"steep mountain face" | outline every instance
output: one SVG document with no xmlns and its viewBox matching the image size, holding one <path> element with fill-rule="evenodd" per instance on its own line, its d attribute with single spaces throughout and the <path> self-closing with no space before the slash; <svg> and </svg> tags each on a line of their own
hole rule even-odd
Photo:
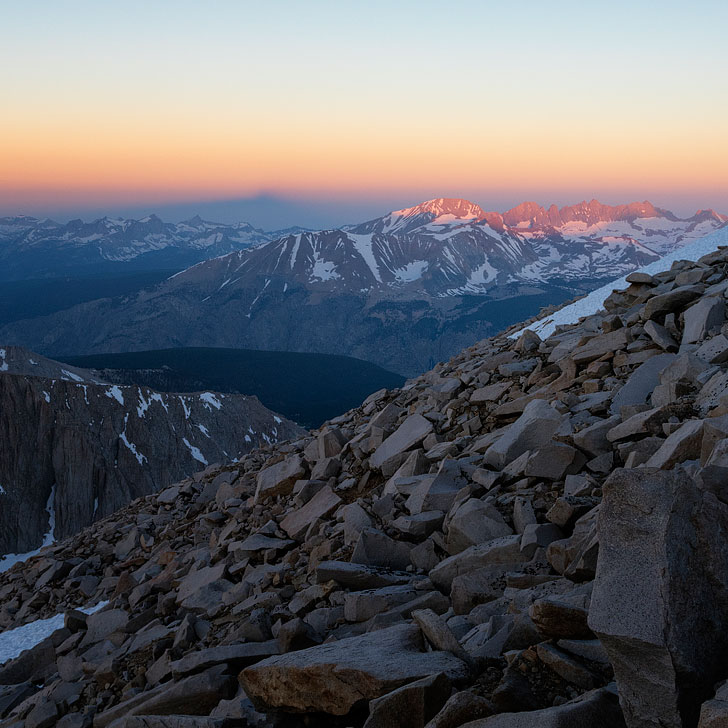
<svg viewBox="0 0 728 728">
<path fill-rule="evenodd" d="M 0 338 L 61 356 L 182 346 L 219 346 L 344 354 L 367 360 L 406 375 L 415 374 L 472 342 L 536 313 L 541 306 L 567 300 L 652 261 L 669 251 L 726 224 L 726 218 L 709 212 L 684 220 L 644 202 L 612 208 L 595 202 L 549 211 L 529 202 L 504 214 L 488 213 L 466 200 L 436 199 L 345 229 L 291 234 L 266 244 L 200 263 L 155 287 L 120 300 L 104 300 L 80 305 L 57 314 L 0 328 Z"/>
<path fill-rule="evenodd" d="M 599 302 L 600 309 L 545 336 L 514 329 L 474 345 L 399 389 L 379 392 L 312 434 L 261 449 L 135 502 L 0 577 L 0 728 L 54 725 L 77 728 L 378 727 L 459 728 L 717 728 L 728 723 L 728 551 L 724 546 L 728 523 L 728 341 L 727 337 L 728 249 L 722 234 L 697 262 L 677 261 L 668 271 L 640 272 Z M 29 635 L 30 650 L 21 655 L 18 642 Z"/>
<path fill-rule="evenodd" d="M 0 348 L 0 554 L 25 552 L 38 546 L 50 531 L 55 538 L 64 537 L 123 506 L 135 497 L 156 491 L 163 483 L 203 469 L 209 464 L 237 458 L 257 446 L 303 433 L 303 429 L 269 411 L 254 397 L 206 392 L 187 394 L 158 393 L 145 387 L 111 385 L 97 379 L 92 372 L 57 363 L 18 347 Z"/>
<path fill-rule="evenodd" d="M 0 280 L 15 280 L 64 275 L 74 276 L 131 270 L 180 269 L 202 260 L 264 243 L 279 236 L 262 231 L 244 222 L 228 225 L 205 221 L 197 216 L 187 221 L 175 224 L 164 222 L 154 215 L 139 220 L 102 218 L 91 222 L 76 220 L 63 224 L 24 216 L 0 218 Z"/>
</svg>

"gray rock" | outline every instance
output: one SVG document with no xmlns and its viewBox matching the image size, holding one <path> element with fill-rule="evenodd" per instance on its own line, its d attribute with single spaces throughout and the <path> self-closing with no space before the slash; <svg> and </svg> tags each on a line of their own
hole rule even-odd
<svg viewBox="0 0 728 728">
<path fill-rule="evenodd" d="M 678 429 L 671 433 L 656 453 L 647 460 L 646 467 L 665 469 L 669 469 L 686 460 L 699 459 L 701 452 L 703 437 L 704 420 L 687 420 Z"/>
<path fill-rule="evenodd" d="M 381 444 L 370 458 L 371 467 L 380 468 L 384 462 L 396 455 L 405 452 L 421 442 L 433 429 L 432 423 L 421 415 L 415 414 L 409 416 L 398 428 L 398 429 Z"/>
<path fill-rule="evenodd" d="M 438 714 L 432 720 L 428 722 L 425 728 L 458 728 L 466 722 L 489 716 L 494 712 L 494 707 L 490 701 L 470 691 L 460 691 L 451 696 Z"/>
<path fill-rule="evenodd" d="M 609 409 L 611 414 L 620 414 L 622 406 L 631 405 L 641 405 L 647 403 L 655 388 L 660 382 L 660 374 L 677 358 L 675 354 L 666 353 L 653 356 L 636 368 L 630 375 L 626 382 L 616 394 L 613 399 Z"/>
<path fill-rule="evenodd" d="M 709 364 L 719 364 L 728 361 L 728 338 L 722 334 L 719 335 L 705 341 L 697 350 L 695 354 L 698 358 L 703 360 Z"/>
<path fill-rule="evenodd" d="M 367 528 L 362 531 L 351 558 L 353 563 L 389 568 L 397 570 L 405 570 L 410 563 L 410 552 L 411 548 L 406 542 L 396 541 L 377 529 Z"/>
<path fill-rule="evenodd" d="M 684 330 L 682 340 L 682 345 L 695 343 L 703 341 L 711 330 L 721 326 L 725 320 L 725 310 L 726 306 L 724 297 L 706 296 L 684 311 Z"/>
<path fill-rule="evenodd" d="M 499 537 L 509 535 L 513 532 L 493 504 L 484 502 L 478 499 L 472 498 L 463 502 L 457 509 L 450 519 L 448 527 L 446 544 L 448 553 L 453 554 L 459 553 L 467 548 L 476 544 L 483 543 Z"/>
<path fill-rule="evenodd" d="M 421 679 L 403 686 L 379 698 L 372 700 L 369 705 L 370 714 L 363 728 L 422 728 L 443 706 L 451 693 L 451 681 L 442 673 Z"/>
<path fill-rule="evenodd" d="M 441 462 L 435 477 L 423 477 L 413 490 L 406 502 L 407 510 L 413 515 L 426 511 L 433 510 L 447 512 L 453 503 L 459 490 L 465 486 L 468 481 L 464 476 L 458 461 L 447 458 Z"/>
<path fill-rule="evenodd" d="M 657 726 L 668 728 L 697 723 L 699 708 L 723 668 L 728 639 L 724 626 L 728 615 L 728 558 L 720 534 L 728 528 L 728 505 L 718 501 L 713 494 L 700 490 L 690 477 L 677 471 L 643 470 L 616 470 L 605 484 L 599 522 L 600 553 L 588 622 L 606 649 L 615 672 L 627 724 L 631 726 Z"/>
<path fill-rule="evenodd" d="M 612 691 L 604 688 L 586 693 L 571 701 L 560 706 L 523 712 L 501 714 L 467 723 L 461 728 L 623 728 L 624 724 L 616 694 Z"/>
<path fill-rule="evenodd" d="M 304 477 L 307 473 L 301 456 L 295 455 L 260 471 L 257 477 L 257 484 L 255 498 L 256 503 L 268 497 L 290 494 L 296 481 Z"/>
<path fill-rule="evenodd" d="M 645 333 L 661 348 L 669 352 L 674 352 L 678 350 L 678 344 L 665 327 L 649 319 L 644 326 Z"/>
<path fill-rule="evenodd" d="M 355 589 L 369 589 L 407 583 L 411 578 L 407 573 L 399 574 L 381 570 L 377 568 L 356 563 L 337 561 L 323 561 L 316 567 L 316 578 L 318 583 L 324 583 L 332 580 L 344 587 Z"/>
<path fill-rule="evenodd" d="M 234 691 L 234 678 L 224 674 L 225 666 L 219 666 L 202 673 L 185 678 L 178 682 L 165 683 L 148 691 L 137 694 L 96 715 L 93 724 L 94 728 L 105 728 L 118 719 L 138 715 L 206 715 L 224 698 L 231 698 Z"/>
<path fill-rule="evenodd" d="M 666 293 L 655 296 L 648 300 L 642 311 L 642 316 L 643 320 L 658 319 L 669 313 L 681 310 L 687 304 L 700 296 L 704 289 L 702 285 L 688 285 L 678 287 Z"/>
<path fill-rule="evenodd" d="M 449 592 L 454 579 L 460 575 L 491 565 L 520 563 L 529 560 L 520 550 L 521 535 L 513 535 L 500 538 L 470 547 L 459 554 L 453 555 L 439 563 L 429 574 L 430 579 L 436 587 L 445 592 Z"/>
<path fill-rule="evenodd" d="M 508 463 L 527 451 L 547 445 L 560 427 L 563 417 L 544 400 L 536 399 L 527 404 L 522 414 L 486 452 L 484 458 L 484 462 L 498 469 L 502 469 Z"/>
<path fill-rule="evenodd" d="M 317 492 L 302 508 L 291 511 L 281 522 L 281 527 L 291 538 L 299 541 L 303 539 L 308 528 L 315 521 L 328 515 L 341 504 L 341 499 L 327 486 Z"/>
</svg>

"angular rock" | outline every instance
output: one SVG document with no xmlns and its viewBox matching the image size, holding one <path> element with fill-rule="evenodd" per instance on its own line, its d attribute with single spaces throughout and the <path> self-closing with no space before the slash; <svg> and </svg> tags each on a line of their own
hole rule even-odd
<svg viewBox="0 0 728 728">
<path fill-rule="evenodd" d="M 257 477 L 256 484 L 255 502 L 257 503 L 268 497 L 290 494 L 296 481 L 304 477 L 307 473 L 301 456 L 295 455 L 260 471 Z"/>
<path fill-rule="evenodd" d="M 448 553 L 453 554 L 459 553 L 469 547 L 481 543 L 512 534 L 512 530 L 505 521 L 493 504 L 484 502 L 478 499 L 472 498 L 462 503 L 457 509 L 449 522 L 446 542 Z"/>
<path fill-rule="evenodd" d="M 477 569 L 498 564 L 510 564 L 523 562 L 528 560 L 520 550 L 521 535 L 513 535 L 500 538 L 481 544 L 473 546 L 458 554 L 449 557 L 441 562 L 428 575 L 435 586 L 442 591 L 449 592 L 454 579 L 460 575 L 469 573 Z"/>
<path fill-rule="evenodd" d="M 281 527 L 291 538 L 299 541 L 303 539 L 308 528 L 315 520 L 326 517 L 341 504 L 341 499 L 327 486 L 318 491 L 302 508 L 291 511 L 281 522 Z"/>
<path fill-rule="evenodd" d="M 405 570 L 410 563 L 410 552 L 411 548 L 406 542 L 396 541 L 377 529 L 367 528 L 362 531 L 351 558 L 352 562 L 370 566 L 383 567 L 398 570 Z"/>
<path fill-rule="evenodd" d="M 403 685 L 425 677 L 443 673 L 453 680 L 462 679 L 467 673 L 467 668 L 461 660 L 446 652 L 423 652 L 423 639 L 418 627 L 410 625 L 401 625 L 267 659 L 242 671 L 239 677 L 241 685 L 254 704 L 264 709 L 279 709 L 291 712 L 321 712 L 344 716 L 359 702 L 380 697 Z"/>
<path fill-rule="evenodd" d="M 485 463 L 501 470 L 508 463 L 527 451 L 536 449 L 547 445 L 560 427 L 563 417 L 544 400 L 536 399 L 527 404 L 522 414 L 486 452 L 484 458 Z"/>
<path fill-rule="evenodd" d="M 432 423 L 419 414 L 412 414 L 398 428 L 398 429 L 379 446 L 370 459 L 371 467 L 380 468 L 384 462 L 396 455 L 407 451 L 422 441 L 433 429 Z"/>
<path fill-rule="evenodd" d="M 381 697 L 371 701 L 369 705 L 370 714 L 363 728 L 422 728 L 443 706 L 451 693 L 451 681 L 442 673 L 421 679 L 403 686 Z"/>
<path fill-rule="evenodd" d="M 642 316 L 643 320 L 658 319 L 669 313 L 680 310 L 693 300 L 700 296 L 704 289 L 701 285 L 686 285 L 674 289 L 666 293 L 655 296 L 648 300 L 642 311 Z"/>
<path fill-rule="evenodd" d="M 728 505 L 718 501 L 712 493 L 701 491 L 690 477 L 677 471 L 641 470 L 617 470 L 606 480 L 598 525 L 600 552 L 589 617 L 589 627 L 598 635 L 612 662 L 628 726 L 679 727 L 696 724 L 701 702 L 710 696 L 711 687 L 723 670 L 728 637 L 724 626 L 728 617 L 728 558 L 721 534 L 728 530 Z"/>
<path fill-rule="evenodd" d="M 434 477 L 424 477 L 414 489 L 406 502 L 407 510 L 413 515 L 426 511 L 448 511 L 453 503 L 458 491 L 468 483 L 457 461 L 447 458 L 439 466 L 438 471 Z"/>
<path fill-rule="evenodd" d="M 565 704 L 555 707 L 516 713 L 504 713 L 464 724 L 461 728 L 623 728 L 624 724 L 616 694 L 604 687 L 586 693 Z"/>
<path fill-rule="evenodd" d="M 722 325 L 725 320 L 726 303 L 724 297 L 710 296 L 705 296 L 684 311 L 684 328 L 682 340 L 682 345 L 700 342 L 706 337 L 710 331 Z"/>
<path fill-rule="evenodd" d="M 653 356 L 635 369 L 630 375 L 626 382 L 616 394 L 613 399 L 609 409 L 611 414 L 620 414 L 622 406 L 633 405 L 642 405 L 647 403 L 655 388 L 660 382 L 660 375 L 678 356 L 674 354 L 666 353 Z"/>
<path fill-rule="evenodd" d="M 651 468 L 669 469 L 686 460 L 699 459 L 701 452 L 703 437 L 704 420 L 688 420 L 672 433 L 668 437 L 656 453 L 650 457 L 645 466 Z"/>
<path fill-rule="evenodd" d="M 318 583 L 325 583 L 332 580 L 344 587 L 355 589 L 369 589 L 390 586 L 406 583 L 412 578 L 406 573 L 400 574 L 383 571 L 376 568 L 356 563 L 336 561 L 323 561 L 316 567 L 316 578 Z"/>
</svg>

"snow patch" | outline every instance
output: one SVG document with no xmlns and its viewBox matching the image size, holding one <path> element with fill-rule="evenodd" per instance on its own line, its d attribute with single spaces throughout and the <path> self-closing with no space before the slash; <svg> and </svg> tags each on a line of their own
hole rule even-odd
<svg viewBox="0 0 728 728">
<path fill-rule="evenodd" d="M 118 404 L 124 405 L 124 399 L 122 391 L 120 387 L 114 384 L 110 389 L 106 390 L 105 395 L 110 398 L 116 399 L 120 403 Z"/>
<path fill-rule="evenodd" d="M 46 619 L 40 620 L 0 633 L 0 666 L 18 656 L 23 652 L 32 648 L 50 636 L 57 630 L 64 626 L 64 614 L 60 613 Z M 83 607 L 79 610 L 88 615 L 95 613 L 107 605 L 109 601 L 102 601 L 90 607 Z"/>
<path fill-rule="evenodd" d="M 0 365 L 0 372 L 4 371 L 8 371 L 9 366 L 6 360 L 6 349 L 2 348 L 0 351 L 0 359 L 3 361 Z"/>
<path fill-rule="evenodd" d="M 46 505 L 46 512 L 48 513 L 49 529 L 45 535 L 41 544 L 38 548 L 28 552 L 20 554 L 7 554 L 0 558 L 0 573 L 7 571 L 16 563 L 22 563 L 39 554 L 43 548 L 52 545 L 55 541 L 55 526 L 56 522 L 55 509 L 55 503 L 56 485 L 54 484 L 51 489 Z"/>
<path fill-rule="evenodd" d="M 357 234 L 349 233 L 348 235 L 354 244 L 357 251 L 369 268 L 377 282 L 382 282 L 378 264 L 373 251 L 373 234 Z"/>
<path fill-rule="evenodd" d="M 209 464 L 201 452 L 197 447 L 192 445 L 186 438 L 183 438 L 183 442 L 190 451 L 193 458 L 206 466 Z"/>
<path fill-rule="evenodd" d="M 220 410 L 223 404 L 217 399 L 216 395 L 210 392 L 205 392 L 200 395 L 200 400 L 205 403 L 206 408 L 211 410 L 211 406 L 218 410 Z"/>
<path fill-rule="evenodd" d="M 415 260 L 400 268 L 394 270 L 393 273 L 396 279 L 400 282 L 411 282 L 420 279 L 427 270 L 429 266 L 429 262 L 422 260 Z"/>
<path fill-rule="evenodd" d="M 179 396 L 179 399 L 182 405 L 186 419 L 189 419 L 191 412 L 191 408 L 187 405 L 186 398 L 182 396 Z"/>
<path fill-rule="evenodd" d="M 85 380 L 78 375 L 65 369 L 61 369 L 61 373 L 66 377 L 76 382 L 82 382 Z"/>
<path fill-rule="evenodd" d="M 336 271 L 336 264 L 330 261 L 326 261 L 316 256 L 311 274 L 312 278 L 315 278 L 324 281 L 340 279 L 340 275 Z"/>
</svg>

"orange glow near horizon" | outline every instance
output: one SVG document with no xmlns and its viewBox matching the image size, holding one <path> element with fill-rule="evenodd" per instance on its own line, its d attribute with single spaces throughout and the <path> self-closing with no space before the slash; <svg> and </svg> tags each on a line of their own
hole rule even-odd
<svg viewBox="0 0 728 728">
<path fill-rule="evenodd" d="M 622 136 L 603 130 L 542 129 L 523 137 L 518 130 L 493 128 L 479 132 L 474 129 L 446 140 L 427 133 L 392 129 L 368 130 L 349 127 L 345 134 L 330 127 L 299 129 L 294 137 L 266 125 L 242 130 L 180 126 L 167 130 L 120 123 L 102 129 L 58 124 L 52 129 L 11 129 L 0 120 L 0 195 L 21 191 L 42 197 L 42 190 L 53 190 L 70 200 L 83 196 L 102 201 L 135 194 L 170 200 L 192 197 L 237 196 L 268 190 L 296 195 L 394 192 L 420 188 L 425 179 L 431 187 L 453 188 L 515 189 L 519 187 L 627 189 L 641 187 L 659 192 L 702 189 L 728 191 L 728 144 L 722 143 L 725 132 L 718 124 L 689 139 L 679 133 Z"/>
<path fill-rule="evenodd" d="M 0 121 L 0 212 L 47 200 L 70 207 L 128 202 L 232 198 L 268 192 L 301 198 L 412 195 L 425 188 L 441 195 L 454 190 L 572 190 L 608 190 L 618 197 L 638 189 L 650 196 L 706 193 L 713 199 L 728 198 L 728 98 L 725 89 L 726 47 L 722 37 L 727 4 L 700 0 L 700 33 L 686 33 L 698 9 L 666 4 L 657 15 L 649 3 L 612 0 L 608 8 L 562 0 L 550 4 L 518 0 L 511 6 L 455 0 L 448 13 L 428 11 L 428 1 L 341 6 L 318 0 L 303 4 L 282 0 L 278 8 L 221 0 L 213 12 L 198 3 L 180 0 L 173 9 L 132 0 L 122 6 L 80 0 L 68 5 L 39 0 L 31 10 L 18 4 L 5 11 L 6 37 L 0 52 L 0 92 L 5 103 Z"/>
</svg>

